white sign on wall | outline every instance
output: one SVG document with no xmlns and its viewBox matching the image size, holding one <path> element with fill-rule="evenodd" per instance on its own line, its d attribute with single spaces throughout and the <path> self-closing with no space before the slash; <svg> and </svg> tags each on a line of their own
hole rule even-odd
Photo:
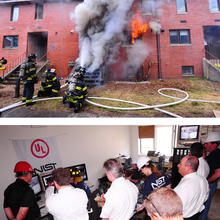
<svg viewBox="0 0 220 220">
<path fill-rule="evenodd" d="M 12 143 L 14 147 L 15 151 L 17 155 L 18 161 L 26 161 L 31 164 L 35 172 L 36 173 L 40 174 L 41 173 L 48 172 L 54 170 L 54 169 L 62 166 L 61 163 L 60 157 L 55 137 L 49 137 L 45 138 L 28 139 L 24 140 L 12 140 Z"/>
</svg>

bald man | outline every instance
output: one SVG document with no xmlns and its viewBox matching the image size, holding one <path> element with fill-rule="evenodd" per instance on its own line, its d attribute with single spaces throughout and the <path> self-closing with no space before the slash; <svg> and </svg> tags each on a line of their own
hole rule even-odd
<svg viewBox="0 0 220 220">
<path fill-rule="evenodd" d="M 188 156 L 183 157 L 181 161 L 178 165 L 178 170 L 179 172 L 183 177 L 180 182 L 175 188 L 174 190 L 178 195 L 181 199 L 183 204 L 183 216 L 185 220 L 197 220 L 201 212 L 204 208 L 204 204 L 208 197 L 209 193 L 209 188 L 208 181 L 203 177 L 197 174 L 198 164 L 199 166 L 199 161 L 197 157 L 188 155 Z"/>
</svg>

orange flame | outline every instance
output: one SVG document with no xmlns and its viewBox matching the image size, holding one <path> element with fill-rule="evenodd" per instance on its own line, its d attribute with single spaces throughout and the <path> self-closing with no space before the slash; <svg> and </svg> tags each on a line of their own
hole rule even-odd
<svg viewBox="0 0 220 220">
<path fill-rule="evenodd" d="M 148 28 L 148 24 L 143 24 L 143 22 L 141 18 L 141 13 L 142 12 L 138 11 L 135 17 L 131 22 L 131 30 L 132 44 L 134 44 L 135 39 L 136 39 L 142 34 L 146 32 Z"/>
</svg>

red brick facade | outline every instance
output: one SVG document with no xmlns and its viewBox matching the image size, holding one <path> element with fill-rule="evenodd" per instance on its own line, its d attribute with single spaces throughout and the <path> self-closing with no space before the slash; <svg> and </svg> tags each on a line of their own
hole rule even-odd
<svg viewBox="0 0 220 220">
<path fill-rule="evenodd" d="M 220 25 L 220 21 L 214 21 L 220 19 L 220 12 L 212 13 L 209 9 L 209 0 L 187 0 L 187 14 L 177 14 L 175 1 L 170 1 L 171 3 L 163 7 L 163 13 L 160 17 L 160 21 L 162 28 L 166 32 L 161 33 L 160 37 L 161 53 L 161 63 L 162 74 L 163 78 L 182 78 L 182 66 L 194 66 L 194 73 L 195 77 L 203 77 L 202 60 L 205 56 L 204 39 L 203 26 L 216 25 Z M 175 46 L 170 45 L 169 34 L 169 29 L 189 29 L 190 31 L 191 44 L 187 45 L 183 45 Z M 186 23 L 181 23 L 181 21 L 186 21 Z"/>
<path fill-rule="evenodd" d="M 11 8 L 11 4 L 0 4 L 1 13 L 0 24 L 0 40 L 1 44 L 0 51 L 0 57 L 4 56 L 10 61 L 23 54 L 28 52 L 28 33 L 37 32 L 47 32 L 47 57 L 57 70 L 58 75 L 66 77 L 69 73 L 68 62 L 73 61 L 78 57 L 79 50 L 78 43 L 78 35 L 75 29 L 74 21 L 70 19 L 70 15 L 74 12 L 74 7 L 82 1 L 74 1 L 70 2 L 44 2 L 43 20 L 35 20 L 35 4 L 23 3 L 19 3 L 19 18 L 17 22 L 10 21 Z M 162 14 L 158 17 L 164 32 L 161 32 L 160 37 L 161 68 L 162 78 L 182 78 L 182 66 L 194 66 L 194 77 L 203 77 L 202 63 L 202 59 L 205 55 L 204 42 L 203 26 L 214 25 L 220 25 L 220 12 L 212 13 L 209 9 L 209 0 L 187 0 L 187 12 L 184 14 L 178 14 L 176 8 L 176 1 L 172 0 L 162 6 Z M 142 36 L 142 40 L 148 44 L 151 52 L 144 63 L 144 73 L 149 72 L 149 79 L 158 79 L 158 63 L 156 37 L 149 28 Z M 190 29 L 191 44 L 181 45 L 170 45 L 169 29 Z M 19 35 L 18 48 L 10 49 L 3 48 L 3 36 Z M 114 74 L 115 67 L 107 74 L 112 74 L 112 79 L 119 80 L 124 78 Z M 147 22 L 153 19 L 148 15 L 142 15 Z M 113 65 L 117 67 L 118 71 L 122 71 L 121 66 Z M 124 55 L 124 47 L 121 51 Z M 135 1 L 140 3 L 140 0 Z M 125 54 L 122 58 L 125 59 Z"/>
<path fill-rule="evenodd" d="M 0 5 L 1 10 L 0 29 L 0 39 L 1 45 L 0 52 L 0 56 L 3 56 L 8 59 L 9 62 L 15 58 L 15 56 L 20 56 L 27 51 L 27 32 L 48 32 L 47 53 L 47 57 L 51 63 L 55 66 L 59 75 L 66 76 L 68 75 L 68 61 L 74 61 L 78 56 L 79 49 L 78 48 L 78 35 L 75 29 L 74 21 L 70 19 L 70 15 L 74 12 L 74 7 L 80 2 L 74 1 L 76 2 L 64 3 L 60 2 L 50 3 L 44 3 L 43 20 L 35 20 L 35 4 L 23 4 L 25 3 L 19 5 L 19 17 L 17 22 L 11 22 L 10 19 L 11 9 L 11 5 L 9 4 Z M 18 48 L 12 49 L 3 49 L 3 37 L 8 35 L 19 35 Z"/>
</svg>

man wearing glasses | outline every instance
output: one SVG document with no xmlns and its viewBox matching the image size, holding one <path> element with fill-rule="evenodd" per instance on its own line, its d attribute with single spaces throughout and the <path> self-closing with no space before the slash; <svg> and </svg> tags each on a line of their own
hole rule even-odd
<svg viewBox="0 0 220 220">
<path fill-rule="evenodd" d="M 145 200 L 144 205 L 146 209 L 148 214 L 151 218 L 153 220 L 183 220 L 182 211 L 183 207 L 182 202 L 178 195 L 177 195 L 175 191 L 167 187 L 161 187 L 151 192 Z"/>
<path fill-rule="evenodd" d="M 13 220 L 13 219 L 20 220 L 40 220 L 40 210 L 36 200 L 35 197 L 33 190 L 29 187 L 29 183 L 31 182 L 32 178 L 33 170 L 30 164 L 25 161 L 20 161 L 15 165 L 14 172 L 16 173 L 16 177 L 17 177 L 16 181 L 8 186 L 4 193 L 4 210 L 6 215 L 8 219 Z"/>
</svg>

